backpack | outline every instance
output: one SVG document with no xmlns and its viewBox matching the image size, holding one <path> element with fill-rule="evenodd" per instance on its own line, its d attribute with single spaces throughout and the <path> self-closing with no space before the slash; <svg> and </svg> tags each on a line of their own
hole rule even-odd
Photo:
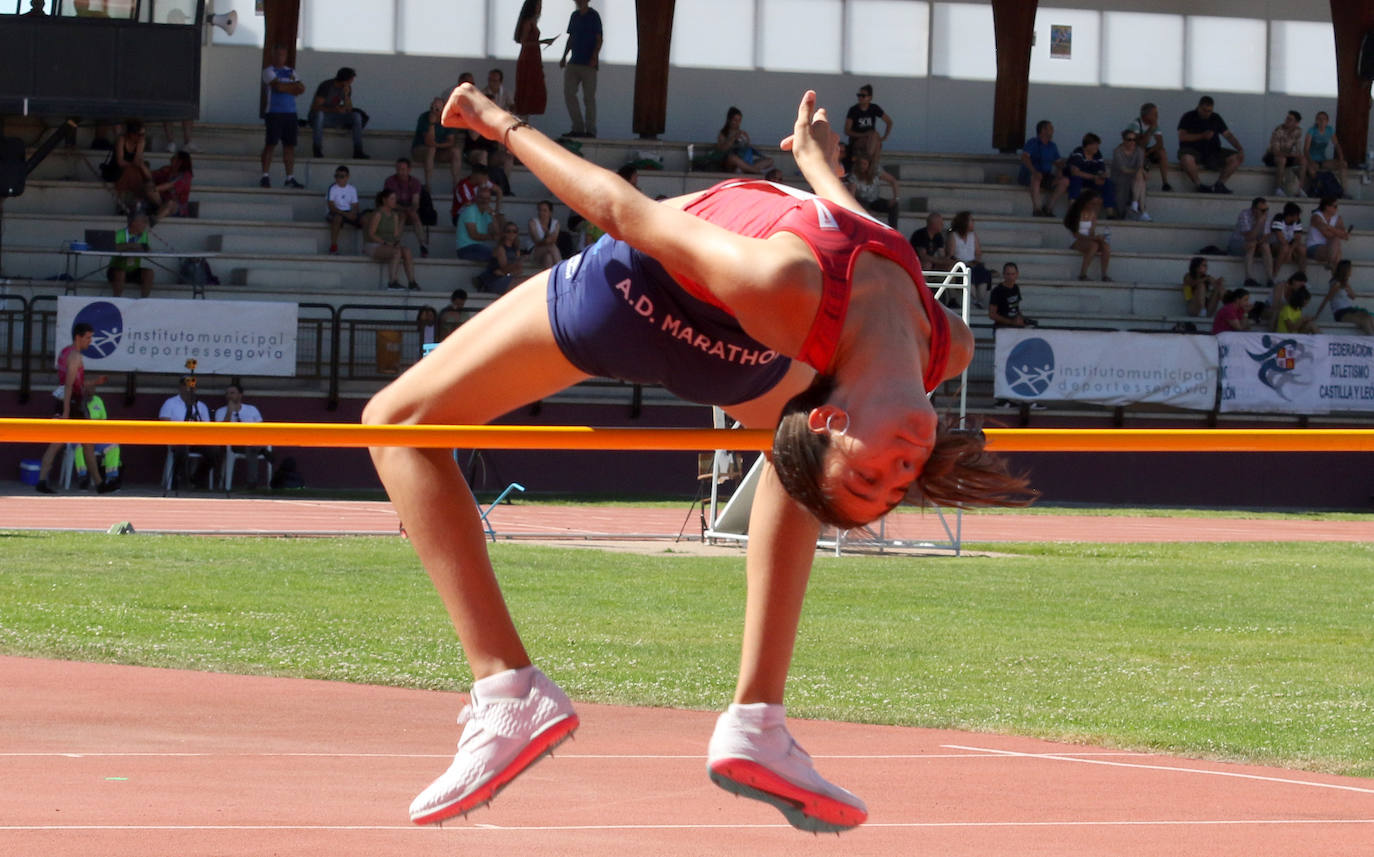
<svg viewBox="0 0 1374 857">
<path fill-rule="evenodd" d="M 219 285 L 220 281 L 213 273 L 208 263 L 204 258 L 196 257 L 188 257 L 181 260 L 178 266 L 179 281 L 184 284 L 202 287 L 206 285 Z"/>
<path fill-rule="evenodd" d="M 1313 177 L 1310 187 L 1310 196 L 1321 198 L 1330 197 L 1339 199 L 1344 197 L 1344 189 L 1333 172 L 1324 170 L 1319 172 Z"/>
<path fill-rule="evenodd" d="M 417 211 L 420 220 L 423 225 L 430 226 L 434 226 L 437 224 L 438 216 L 430 191 L 426 188 L 422 187 L 420 194 Z"/>
</svg>

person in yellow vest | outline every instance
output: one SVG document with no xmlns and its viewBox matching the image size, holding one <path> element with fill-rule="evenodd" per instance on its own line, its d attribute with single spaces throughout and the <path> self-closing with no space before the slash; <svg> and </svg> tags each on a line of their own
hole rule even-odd
<svg viewBox="0 0 1374 857">
<path fill-rule="evenodd" d="M 98 471 L 103 477 L 104 483 L 111 486 L 108 490 L 116 490 L 120 483 L 120 472 L 121 454 L 119 445 L 115 443 L 94 444 Z M 94 383 L 88 383 L 86 404 L 87 418 L 93 420 L 103 420 L 108 418 L 108 412 L 102 398 L 97 394 L 98 382 L 106 376 L 100 376 Z M 74 464 L 79 486 L 84 489 L 89 486 L 91 478 L 83 447 L 79 446 L 75 451 Z"/>
</svg>

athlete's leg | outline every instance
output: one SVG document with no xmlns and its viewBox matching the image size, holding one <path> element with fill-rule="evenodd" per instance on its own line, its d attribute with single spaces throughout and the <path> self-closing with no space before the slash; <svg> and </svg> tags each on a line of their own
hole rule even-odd
<svg viewBox="0 0 1374 857">
<path fill-rule="evenodd" d="M 374 424 L 484 424 L 518 407 L 573 385 L 588 377 L 568 363 L 554 340 L 546 313 L 546 272 L 529 279 L 446 338 L 439 347 L 374 397 L 363 413 L 363 422 Z M 476 679 L 530 663 L 508 613 L 487 554 L 485 534 L 475 502 L 449 450 L 388 447 L 371 449 L 375 466 L 419 556 L 448 610 Z"/>
</svg>

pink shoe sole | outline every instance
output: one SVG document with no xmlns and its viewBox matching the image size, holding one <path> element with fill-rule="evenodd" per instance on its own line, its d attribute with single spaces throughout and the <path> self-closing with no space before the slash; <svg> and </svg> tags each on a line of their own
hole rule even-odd
<svg viewBox="0 0 1374 857">
<path fill-rule="evenodd" d="M 734 758 L 719 760 L 709 765 L 710 779 L 720 787 L 737 795 L 763 801 L 779 809 L 794 827 L 811 832 L 840 832 L 854 828 L 867 820 L 867 811 L 796 786 L 756 762 Z"/>
<path fill-rule="evenodd" d="M 570 737 L 581 723 L 575 713 L 552 724 L 532 738 L 530 742 L 507 767 L 476 790 L 462 798 L 449 804 L 436 808 L 425 815 L 411 818 L 418 825 L 438 823 L 469 812 L 489 802 L 507 785 L 546 754 L 550 755 L 555 748 Z"/>
</svg>

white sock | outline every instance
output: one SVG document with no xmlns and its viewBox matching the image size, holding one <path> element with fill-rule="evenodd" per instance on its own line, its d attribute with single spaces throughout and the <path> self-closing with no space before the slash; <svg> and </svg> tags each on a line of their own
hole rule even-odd
<svg viewBox="0 0 1374 857">
<path fill-rule="evenodd" d="M 521 698 L 528 694 L 533 682 L 535 669 L 532 665 L 521 668 L 509 670 L 492 675 L 476 681 L 472 687 L 473 695 L 484 699 L 495 698 Z"/>
<path fill-rule="evenodd" d="M 739 722 L 760 729 L 783 724 L 785 718 L 785 708 L 783 704 L 761 703 L 744 704 L 732 703 L 728 709 L 731 716 Z"/>
</svg>

